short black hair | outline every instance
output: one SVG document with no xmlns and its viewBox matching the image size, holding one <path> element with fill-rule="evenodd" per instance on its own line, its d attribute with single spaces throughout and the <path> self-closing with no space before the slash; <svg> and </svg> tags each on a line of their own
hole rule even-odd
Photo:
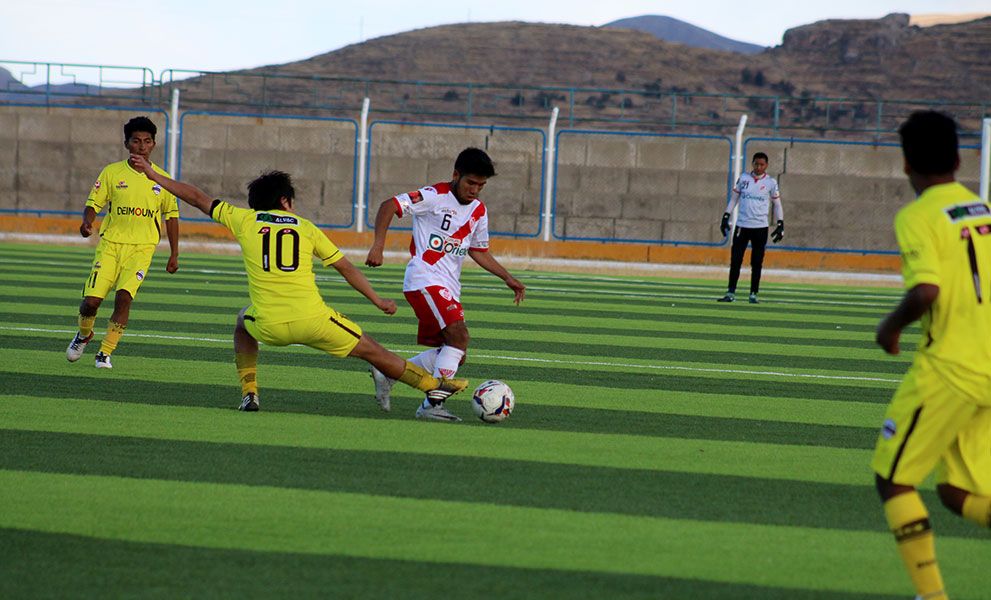
<svg viewBox="0 0 991 600">
<path fill-rule="evenodd" d="M 153 140 L 154 140 L 157 133 L 157 127 L 147 116 L 140 116 L 130 119 L 124 126 L 124 139 L 126 143 L 135 132 L 145 132 L 150 134 Z"/>
<path fill-rule="evenodd" d="M 454 169 L 461 175 L 472 175 L 484 177 L 492 177 L 496 175 L 494 165 L 490 157 L 483 150 L 473 147 L 469 147 L 462 151 L 458 156 L 455 162 Z"/>
<path fill-rule="evenodd" d="M 924 175 L 937 175 L 952 174 L 959 163 L 959 148 L 957 125 L 953 118 L 945 114 L 931 111 L 914 111 L 898 130 L 905 159 L 910 168 L 915 172 Z"/>
<path fill-rule="evenodd" d="M 283 197 L 293 201 L 295 192 L 289 173 L 274 170 L 266 172 L 248 184 L 248 203 L 251 208 L 257 211 L 276 210 L 282 208 L 280 201 Z"/>
<path fill-rule="evenodd" d="M 764 159 L 766 162 L 770 162 L 767 154 L 763 152 L 758 152 L 753 155 L 752 162 L 760 158 Z"/>
</svg>

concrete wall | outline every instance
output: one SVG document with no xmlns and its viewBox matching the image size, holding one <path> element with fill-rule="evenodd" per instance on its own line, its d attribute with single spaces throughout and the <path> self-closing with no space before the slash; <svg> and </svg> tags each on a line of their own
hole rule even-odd
<svg viewBox="0 0 991 600">
<path fill-rule="evenodd" d="M 903 158 L 899 146 L 885 146 L 788 142 L 747 141 L 745 149 L 748 161 L 755 152 L 762 151 L 769 155 L 770 163 L 768 172 L 779 180 L 785 214 L 787 245 L 809 248 L 852 249 L 859 250 L 896 250 L 897 245 L 893 231 L 893 219 L 899 209 L 916 197 L 903 171 Z M 957 178 L 976 193 L 979 179 L 979 150 L 963 149 L 961 153 L 962 164 Z"/>
<path fill-rule="evenodd" d="M 720 243 L 718 224 L 727 196 L 730 148 L 729 140 L 564 131 L 558 137 L 554 234 L 565 239 L 600 238 L 647 241 Z M 293 174 L 299 212 L 319 224 L 350 225 L 356 188 L 356 124 L 307 118 L 243 117 L 188 114 L 182 120 L 181 176 L 212 194 L 246 205 L 246 183 L 265 170 L 280 169 Z M 891 221 L 899 208 L 915 197 L 903 173 L 900 148 L 888 146 L 749 140 L 744 149 L 748 157 L 760 150 L 770 155 L 769 172 L 780 181 L 786 218 L 787 246 L 859 250 L 896 250 Z M 376 123 L 371 128 L 368 205 L 370 221 L 380 203 L 393 195 L 450 178 L 457 153 L 468 145 L 486 149 L 494 159 L 498 174 L 483 190 L 493 232 L 530 236 L 539 232 L 545 139 L 540 131 Z M 113 110 L 0 106 L 0 209 L 81 211 L 90 188 L 103 165 L 125 158 L 121 125 L 139 112 Z M 979 149 L 962 149 L 959 180 L 976 192 L 979 178 Z M 164 113 L 149 113 L 160 129 L 153 161 L 163 165 L 167 140 Z M 183 216 L 203 216 L 183 207 Z"/>
<path fill-rule="evenodd" d="M 485 150 L 494 159 L 497 175 L 489 180 L 480 196 L 488 208 L 490 232 L 529 235 L 537 234 L 540 219 L 543 143 L 543 135 L 538 131 L 528 131 L 374 123 L 371 128 L 371 152 L 369 171 L 369 220 L 373 222 L 375 213 L 381 202 L 401 193 L 451 179 L 455 158 L 464 148 L 472 146 Z M 399 225 L 410 226 L 408 221 Z"/>
<path fill-rule="evenodd" d="M 128 155 L 123 145 L 123 124 L 131 118 L 143 114 L 150 117 L 158 128 L 157 145 L 151 159 L 157 164 L 163 165 L 167 140 L 165 115 L 161 113 L 87 109 L 0 106 L 0 209 L 82 211 L 91 188 L 103 167 L 109 163 L 125 159 Z"/>
<path fill-rule="evenodd" d="M 247 184 L 261 173 L 271 170 L 281 170 L 291 174 L 296 192 L 295 208 L 303 216 L 321 224 L 348 225 L 352 223 L 352 210 L 356 176 L 355 147 L 357 126 L 350 122 L 304 119 L 295 119 L 189 114 L 182 117 L 181 178 L 200 187 L 212 195 L 233 201 L 245 207 L 247 203 Z M 188 206 L 182 206 L 182 216 L 204 216 Z"/>
<path fill-rule="evenodd" d="M 718 233 L 718 222 L 726 203 L 731 143 L 726 139 L 704 139 L 646 135 L 598 134 L 564 131 L 558 136 L 554 235 L 567 238 L 616 238 L 630 240 L 659 240 L 715 243 L 723 238 Z"/>
</svg>

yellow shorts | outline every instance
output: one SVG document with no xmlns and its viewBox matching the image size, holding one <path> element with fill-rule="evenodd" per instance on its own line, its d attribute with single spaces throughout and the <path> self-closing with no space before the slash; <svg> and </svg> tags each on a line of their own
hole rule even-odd
<svg viewBox="0 0 991 600">
<path fill-rule="evenodd" d="M 90 275 L 84 284 L 83 297 L 89 296 L 103 299 L 114 288 L 128 291 L 133 299 L 146 276 L 156 248 L 156 244 L 122 244 L 101 239 L 97 247 Z"/>
<path fill-rule="evenodd" d="M 889 405 L 871 464 L 873 471 L 899 485 L 918 486 L 935 469 L 937 483 L 946 483 L 979 495 L 991 495 L 991 407 L 987 402 L 987 390 L 991 388 L 991 381 L 986 381 L 980 390 L 965 378 L 952 377 L 954 370 L 951 365 L 919 355 L 912 365 Z"/>
<path fill-rule="evenodd" d="M 283 346 L 293 344 L 302 344 L 338 357 L 348 356 L 361 338 L 362 328 L 337 311 L 327 306 L 324 315 L 281 323 L 267 323 L 264 317 L 255 314 L 253 305 L 245 311 L 244 324 L 249 334 L 257 340 L 272 346 Z"/>
</svg>

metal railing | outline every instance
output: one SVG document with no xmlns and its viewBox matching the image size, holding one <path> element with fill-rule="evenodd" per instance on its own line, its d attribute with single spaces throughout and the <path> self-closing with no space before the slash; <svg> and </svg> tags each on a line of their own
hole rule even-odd
<svg viewBox="0 0 991 600">
<path fill-rule="evenodd" d="M 776 136 L 813 131 L 817 136 L 853 134 L 873 136 L 875 140 L 891 136 L 910 111 L 925 108 L 941 109 L 952 114 L 960 121 L 964 137 L 979 136 L 981 118 L 991 115 L 991 102 L 945 102 L 936 100 L 841 98 L 790 95 L 790 89 L 774 89 L 778 94 L 757 95 L 697 93 L 649 82 L 636 88 L 604 88 L 463 83 L 327 76 L 266 70 L 223 72 L 166 69 L 156 78 L 148 68 L 13 61 L 0 61 L 0 66 L 12 72 L 13 78 L 0 87 L 0 100 L 60 104 L 76 99 L 85 103 L 88 98 L 166 105 L 172 88 L 181 88 L 185 105 L 195 109 L 269 113 L 277 111 L 320 116 L 357 113 L 364 97 L 372 98 L 376 113 L 423 121 L 450 120 L 472 124 L 502 122 L 543 121 L 551 107 L 560 107 L 562 126 L 670 131 L 697 131 L 733 128 L 742 113 L 750 115 L 749 127 Z"/>
</svg>

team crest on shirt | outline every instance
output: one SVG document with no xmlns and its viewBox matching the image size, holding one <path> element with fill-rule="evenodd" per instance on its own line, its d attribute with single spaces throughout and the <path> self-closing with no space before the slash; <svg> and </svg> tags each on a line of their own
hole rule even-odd
<svg viewBox="0 0 991 600">
<path fill-rule="evenodd" d="M 102 181 L 98 180 L 94 183 L 93 188 L 95 190 L 99 190 L 101 187 L 101 182 Z"/>
<path fill-rule="evenodd" d="M 162 189 L 160 185 L 159 184 L 155 184 L 151 188 L 154 194 L 158 195 L 161 193 Z"/>
<path fill-rule="evenodd" d="M 449 290 L 445 288 L 441 288 L 438 292 L 440 296 L 446 300 L 450 301 L 453 300 L 453 296 Z"/>
<path fill-rule="evenodd" d="M 143 279 L 145 275 L 143 271 L 144 270 L 140 270 L 136 272 L 136 279 L 139 281 L 143 281 Z"/>
<path fill-rule="evenodd" d="M 884 439 L 891 439 L 895 435 L 897 430 L 895 421 L 889 418 L 884 421 L 881 432 Z"/>
</svg>

